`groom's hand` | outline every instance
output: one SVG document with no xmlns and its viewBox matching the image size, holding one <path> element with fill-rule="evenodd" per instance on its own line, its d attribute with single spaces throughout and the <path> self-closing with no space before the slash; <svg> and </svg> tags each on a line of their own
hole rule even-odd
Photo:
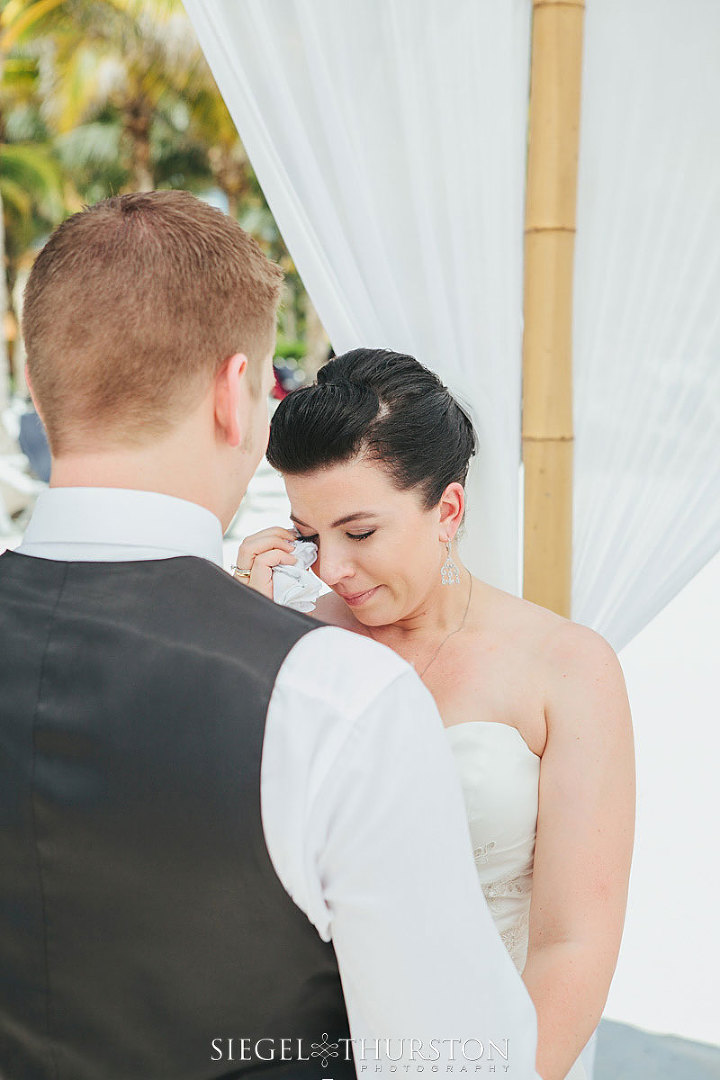
<svg viewBox="0 0 720 1080">
<path fill-rule="evenodd" d="M 249 576 L 245 575 L 241 576 L 235 575 L 237 579 L 269 598 L 273 597 L 272 568 L 279 565 L 294 565 L 298 560 L 292 553 L 293 545 L 297 538 L 296 534 L 282 527 L 271 527 L 245 538 L 239 547 L 236 562 L 239 571 L 250 571 Z"/>
</svg>

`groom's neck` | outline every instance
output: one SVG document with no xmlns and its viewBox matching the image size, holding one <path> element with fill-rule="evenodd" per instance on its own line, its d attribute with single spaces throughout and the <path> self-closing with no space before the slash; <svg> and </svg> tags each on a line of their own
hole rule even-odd
<svg viewBox="0 0 720 1080">
<path fill-rule="evenodd" d="M 212 463 L 201 447 L 186 438 L 170 437 L 150 444 L 129 448 L 108 447 L 65 454 L 53 458 L 50 482 L 50 488 L 80 487 L 117 488 L 155 492 L 186 500 L 205 507 L 217 516 L 225 528 L 223 519 L 226 515 L 220 492 L 216 491 Z"/>
</svg>

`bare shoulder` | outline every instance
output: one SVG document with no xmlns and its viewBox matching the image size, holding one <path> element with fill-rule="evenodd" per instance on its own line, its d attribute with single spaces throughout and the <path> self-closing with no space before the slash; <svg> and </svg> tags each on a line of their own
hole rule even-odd
<svg viewBox="0 0 720 1080">
<path fill-rule="evenodd" d="M 513 653 L 521 649 L 525 656 L 541 657 L 546 640 L 561 631 L 564 625 L 574 625 L 554 612 L 523 598 L 475 579 L 477 583 L 477 607 L 485 625 L 502 636 L 504 645 L 512 649 Z"/>
<path fill-rule="evenodd" d="M 530 649 L 547 665 L 560 674 L 571 668 L 580 669 L 587 673 L 588 668 L 620 666 L 617 656 L 609 643 L 597 632 L 530 601 L 493 587 L 485 586 L 496 613 L 495 618 L 511 632 L 516 639 Z"/>
<path fill-rule="evenodd" d="M 544 642 L 543 659 L 546 666 L 548 691 L 546 716 L 549 731 L 566 729 L 577 737 L 580 723 L 588 736 L 593 730 L 603 742 L 631 738 L 631 718 L 626 686 L 622 667 L 614 649 L 600 634 L 588 627 L 563 619 L 548 635 Z"/>
<path fill-rule="evenodd" d="M 331 625 L 343 625 L 340 616 L 339 605 L 342 603 L 333 591 L 322 595 L 318 598 L 313 613 L 313 617 L 324 623 Z"/>
<path fill-rule="evenodd" d="M 319 597 L 313 612 L 313 617 L 324 623 L 360 633 L 364 632 L 361 624 L 355 619 L 345 603 L 333 592 L 331 591 Z"/>
<path fill-rule="evenodd" d="M 612 646 L 596 631 L 522 598 L 485 585 L 485 598 L 489 618 L 495 627 L 501 628 L 503 640 L 513 658 L 532 674 L 536 684 L 542 687 L 547 723 L 554 714 L 567 716 L 590 711 L 629 715 L 624 677 L 619 660 Z"/>
<path fill-rule="evenodd" d="M 623 681 L 622 670 L 619 660 L 613 648 L 604 637 L 589 627 L 564 619 L 560 619 L 551 628 L 544 641 L 543 654 L 552 671 L 561 678 L 579 678 L 585 683 L 589 677 L 595 681 L 619 679 Z"/>
</svg>

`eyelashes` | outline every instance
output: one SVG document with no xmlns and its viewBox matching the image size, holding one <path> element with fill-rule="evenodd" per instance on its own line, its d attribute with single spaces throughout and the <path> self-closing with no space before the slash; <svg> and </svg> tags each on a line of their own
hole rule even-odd
<svg viewBox="0 0 720 1080">
<path fill-rule="evenodd" d="M 358 542 L 365 540 L 374 534 L 375 530 L 371 530 L 362 534 L 354 534 L 346 533 L 346 536 L 350 539 Z M 319 537 L 317 533 L 312 535 L 301 535 L 300 539 L 313 542 L 319 545 Z"/>
</svg>

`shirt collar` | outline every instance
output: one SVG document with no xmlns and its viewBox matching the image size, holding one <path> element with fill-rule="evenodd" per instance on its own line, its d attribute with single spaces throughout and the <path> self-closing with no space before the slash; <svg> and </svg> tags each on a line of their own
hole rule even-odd
<svg viewBox="0 0 720 1080">
<path fill-rule="evenodd" d="M 209 510 L 195 503 L 172 496 L 153 492 L 114 488 L 78 487 L 48 488 L 40 494 L 24 536 L 23 545 L 57 543 L 75 544 L 79 546 L 108 545 L 154 549 L 168 556 L 187 555 L 201 557 L 223 566 L 222 531 L 219 519 Z"/>
</svg>

